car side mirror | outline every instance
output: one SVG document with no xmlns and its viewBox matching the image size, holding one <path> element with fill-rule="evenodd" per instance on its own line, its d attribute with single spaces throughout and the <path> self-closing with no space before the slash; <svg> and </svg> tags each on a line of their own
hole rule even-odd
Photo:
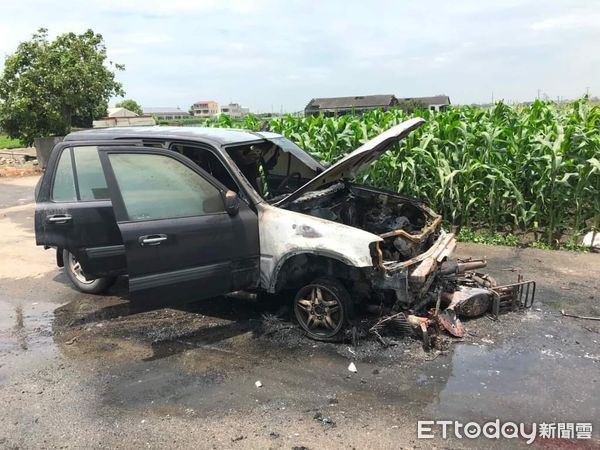
<svg viewBox="0 0 600 450">
<path fill-rule="evenodd" d="M 239 211 L 239 200 L 238 195 L 233 191 L 229 190 L 223 195 L 225 207 L 226 212 L 231 216 L 237 215 Z"/>
</svg>

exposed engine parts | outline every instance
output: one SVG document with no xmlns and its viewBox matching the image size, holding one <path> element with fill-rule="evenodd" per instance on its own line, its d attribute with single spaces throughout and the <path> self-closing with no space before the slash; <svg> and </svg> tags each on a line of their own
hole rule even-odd
<svg viewBox="0 0 600 450">
<path fill-rule="evenodd" d="M 501 286 L 489 275 L 474 271 L 486 266 L 486 261 L 479 259 L 445 261 L 441 264 L 430 282 L 422 300 L 410 302 L 413 308 L 406 308 L 406 303 L 397 302 L 390 308 L 373 305 L 369 306 L 369 311 L 381 313 L 377 322 L 369 330 L 383 341 L 381 333 L 386 329 L 405 334 L 415 334 L 423 339 L 425 348 L 429 348 L 432 334 L 438 334 L 442 329 L 456 337 L 464 337 L 466 330 L 460 318 L 473 318 L 489 314 L 491 318 L 496 319 L 500 313 L 531 307 L 535 296 L 536 285 L 534 281 L 523 281 L 520 274 L 517 283 Z"/>
<path fill-rule="evenodd" d="M 380 247 L 384 261 L 406 261 L 428 249 L 438 236 L 437 229 L 439 222 L 413 200 L 396 195 L 386 194 L 377 191 L 340 182 L 322 190 L 308 193 L 293 202 L 288 209 L 351 226 L 379 235 L 384 239 Z"/>
<path fill-rule="evenodd" d="M 410 233 L 415 233 L 419 231 L 423 224 L 423 218 L 413 213 L 413 217 L 412 221 L 406 215 L 395 216 L 395 210 L 404 208 L 394 208 L 381 204 L 381 201 L 375 201 L 373 207 L 367 210 L 364 215 L 364 227 L 370 231 L 378 234 L 382 234 L 392 230 L 404 230 Z"/>
</svg>

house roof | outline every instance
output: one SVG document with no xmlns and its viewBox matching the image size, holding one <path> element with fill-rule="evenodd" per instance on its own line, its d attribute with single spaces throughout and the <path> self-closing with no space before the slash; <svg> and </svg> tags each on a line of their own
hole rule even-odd
<svg viewBox="0 0 600 450">
<path fill-rule="evenodd" d="M 445 95 L 439 95 L 435 96 L 425 97 L 420 97 L 398 98 L 399 103 L 408 102 L 413 102 L 428 106 L 431 105 L 447 105 L 451 104 L 449 96 Z"/>
<path fill-rule="evenodd" d="M 356 108 L 375 107 L 388 106 L 392 105 L 395 99 L 394 95 L 372 95 L 368 96 L 356 96 L 344 97 L 322 98 L 313 98 L 307 105 L 306 109 L 347 109 Z"/>
<path fill-rule="evenodd" d="M 189 115 L 188 111 L 184 111 L 177 107 L 143 107 L 143 113 L 146 114 L 165 115 L 170 114 Z"/>
<path fill-rule="evenodd" d="M 194 104 L 201 103 L 208 103 L 212 102 L 213 103 L 218 103 L 214 100 L 199 100 L 194 103 Z"/>
<path fill-rule="evenodd" d="M 108 108 L 107 113 L 107 117 L 134 117 L 139 115 L 132 111 L 125 108 L 120 107 L 117 107 L 113 108 Z"/>
</svg>

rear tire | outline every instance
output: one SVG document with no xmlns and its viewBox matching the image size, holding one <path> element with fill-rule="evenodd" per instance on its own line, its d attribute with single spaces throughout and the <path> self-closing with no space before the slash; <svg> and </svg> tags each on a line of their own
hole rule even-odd
<svg viewBox="0 0 600 450">
<path fill-rule="evenodd" d="M 106 277 L 87 280 L 82 269 L 80 264 L 72 253 L 65 249 L 63 253 L 64 268 L 67 276 L 75 288 L 83 293 L 96 294 L 100 294 L 106 292 L 115 281 L 116 277 Z"/>
<path fill-rule="evenodd" d="M 353 310 L 352 298 L 341 282 L 335 278 L 321 277 L 300 288 L 294 299 L 293 310 L 294 317 L 307 336 L 313 339 L 323 341 L 338 341 L 343 339 L 345 330 L 352 316 Z"/>
</svg>

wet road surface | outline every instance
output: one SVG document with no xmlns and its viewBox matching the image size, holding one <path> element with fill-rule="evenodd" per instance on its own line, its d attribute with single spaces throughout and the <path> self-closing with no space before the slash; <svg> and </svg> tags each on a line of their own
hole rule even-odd
<svg viewBox="0 0 600 450">
<path fill-rule="evenodd" d="M 517 274 L 503 269 L 514 268 L 538 280 L 537 302 L 529 312 L 505 314 L 496 322 L 483 318 L 467 322 L 468 335 L 462 340 L 447 339 L 447 351 L 425 353 L 419 341 L 399 338 L 396 345 L 386 349 L 367 337 L 355 348 L 347 344 L 324 344 L 305 339 L 291 323 L 274 319 L 283 299 L 246 300 L 218 298 L 162 310 L 128 302 L 126 280 L 120 280 L 107 296 L 88 296 L 72 290 L 63 272 L 55 267 L 54 253 L 35 247 L 32 232 L 33 207 L 20 197 L 33 189 L 35 179 L 0 182 L 0 245 L 3 250 L 0 262 L 0 424 L 0 448 L 66 447 L 71 448 L 148 448 L 181 447 L 210 448 L 378 448 L 483 447 L 501 448 L 527 447 L 523 440 L 417 440 L 417 420 L 446 419 L 483 422 L 487 420 L 538 422 L 593 422 L 594 441 L 535 441 L 534 447 L 563 448 L 594 448 L 598 446 L 600 395 L 600 323 L 563 317 L 559 310 L 599 317 L 600 256 L 460 244 L 461 255 L 488 256 L 490 272 L 502 282 L 514 281 Z M 358 374 L 346 370 L 350 361 L 356 362 Z"/>
</svg>

